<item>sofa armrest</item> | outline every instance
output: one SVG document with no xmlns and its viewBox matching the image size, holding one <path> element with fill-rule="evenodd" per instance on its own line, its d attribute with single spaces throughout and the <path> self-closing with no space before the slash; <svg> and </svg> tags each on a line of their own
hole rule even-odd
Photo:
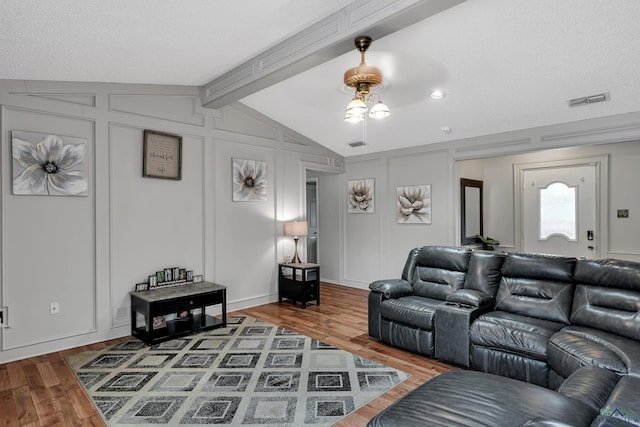
<svg viewBox="0 0 640 427">
<path fill-rule="evenodd" d="M 370 290 L 374 292 L 382 293 L 386 299 L 394 299 L 403 297 L 413 295 L 413 288 L 408 281 L 401 279 L 389 279 L 385 280 L 380 280 L 372 282 L 369 286 Z"/>
<path fill-rule="evenodd" d="M 619 379 L 618 375 L 611 371 L 593 366 L 584 366 L 576 371 L 564 381 L 558 390 L 559 393 L 577 400 L 591 407 L 597 413 L 605 406 Z"/>
<path fill-rule="evenodd" d="M 447 303 L 452 303 L 474 308 L 481 308 L 493 305 L 495 301 L 493 297 L 485 292 L 471 289 L 460 289 L 448 295 L 446 299 Z"/>
</svg>

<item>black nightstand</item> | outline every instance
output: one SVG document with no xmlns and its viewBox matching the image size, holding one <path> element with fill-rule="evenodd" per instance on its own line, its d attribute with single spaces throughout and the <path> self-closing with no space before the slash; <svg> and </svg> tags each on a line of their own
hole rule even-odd
<svg viewBox="0 0 640 427">
<path fill-rule="evenodd" d="M 303 309 L 306 308 L 306 304 L 310 301 L 315 301 L 318 306 L 320 303 L 320 265 L 308 263 L 279 263 L 279 274 L 278 283 L 279 303 L 285 299 L 289 300 L 293 303 L 300 301 Z"/>
</svg>

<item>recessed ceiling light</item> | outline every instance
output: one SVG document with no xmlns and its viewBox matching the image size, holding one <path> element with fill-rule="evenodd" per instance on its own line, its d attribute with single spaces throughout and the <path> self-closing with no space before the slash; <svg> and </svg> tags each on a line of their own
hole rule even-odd
<svg viewBox="0 0 640 427">
<path fill-rule="evenodd" d="M 445 93 L 438 89 L 436 90 L 434 90 L 430 95 L 431 98 L 435 100 L 439 100 L 444 98 L 446 96 Z"/>
</svg>

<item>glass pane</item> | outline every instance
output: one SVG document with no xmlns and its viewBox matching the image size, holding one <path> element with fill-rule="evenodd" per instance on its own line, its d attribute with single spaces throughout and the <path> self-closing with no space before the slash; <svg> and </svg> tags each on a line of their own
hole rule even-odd
<svg viewBox="0 0 640 427">
<path fill-rule="evenodd" d="M 552 183 L 546 188 L 539 189 L 539 239 L 543 240 L 548 238 L 553 235 L 559 235 L 564 236 L 569 240 L 576 241 L 577 231 L 577 222 L 576 187 L 570 187 L 562 183 Z"/>
</svg>

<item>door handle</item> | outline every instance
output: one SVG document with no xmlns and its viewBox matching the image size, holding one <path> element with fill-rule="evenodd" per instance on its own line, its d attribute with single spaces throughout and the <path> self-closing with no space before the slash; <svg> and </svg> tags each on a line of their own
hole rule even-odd
<svg viewBox="0 0 640 427">
<path fill-rule="evenodd" d="M 594 240 L 594 235 L 593 230 L 587 230 L 587 240 L 591 241 Z"/>
</svg>

